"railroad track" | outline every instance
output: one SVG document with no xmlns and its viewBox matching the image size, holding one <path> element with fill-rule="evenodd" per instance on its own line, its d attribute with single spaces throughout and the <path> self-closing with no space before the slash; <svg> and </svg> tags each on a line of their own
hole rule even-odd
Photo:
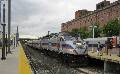
<svg viewBox="0 0 120 74">
<path fill-rule="evenodd" d="M 34 74 L 55 74 L 50 70 L 52 69 L 48 69 L 50 68 L 45 64 L 43 64 L 40 60 L 39 56 L 35 54 L 38 54 L 36 52 L 32 50 L 26 49 L 26 46 L 24 44 L 23 47 L 25 51 L 25 53 L 30 62 L 30 64 Z M 31 49 L 31 48 L 30 47 L 30 49 Z M 42 67 L 42 68 L 41 69 L 41 67 Z M 44 68 L 43 69 L 43 67 L 44 67 Z"/>
<path fill-rule="evenodd" d="M 49 56 L 45 56 L 42 52 L 41 54 L 38 50 L 35 50 L 25 45 L 23 45 L 24 50 L 26 54 L 26 55 L 28 58 L 30 62 L 30 64 L 34 74 L 103 74 L 101 70 L 100 73 L 97 69 L 96 71 L 96 68 L 90 67 L 85 67 L 77 68 L 73 68 L 69 67 L 64 64 L 60 62 L 56 59 L 53 58 Z"/>
</svg>

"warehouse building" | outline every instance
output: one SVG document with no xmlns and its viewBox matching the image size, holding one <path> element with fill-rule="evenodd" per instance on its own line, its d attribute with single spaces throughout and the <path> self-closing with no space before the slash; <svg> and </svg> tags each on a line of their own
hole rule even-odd
<svg viewBox="0 0 120 74">
<path fill-rule="evenodd" d="M 91 25 L 95 24 L 95 22 L 99 22 L 100 24 L 100 26 L 104 26 L 108 22 L 113 19 L 116 18 L 119 20 L 120 23 L 120 0 L 116 1 L 112 3 L 109 2 L 111 1 L 107 1 L 105 0 L 97 4 L 96 5 L 96 10 L 92 11 L 84 10 L 86 9 L 82 10 L 79 10 L 75 12 L 75 19 L 72 20 L 65 23 L 62 23 L 61 26 L 61 31 L 70 31 L 74 28 L 80 28 L 82 26 L 87 26 L 89 29 Z"/>
</svg>

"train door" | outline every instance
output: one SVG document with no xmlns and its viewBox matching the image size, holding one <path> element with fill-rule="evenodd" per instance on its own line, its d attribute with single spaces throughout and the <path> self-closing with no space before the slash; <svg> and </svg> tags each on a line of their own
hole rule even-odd
<svg viewBox="0 0 120 74">
<path fill-rule="evenodd" d="M 63 45 L 64 41 L 64 40 L 61 36 L 60 40 L 60 44 L 59 42 L 60 46 L 59 52 L 63 52 L 63 48 L 64 44 Z"/>
</svg>

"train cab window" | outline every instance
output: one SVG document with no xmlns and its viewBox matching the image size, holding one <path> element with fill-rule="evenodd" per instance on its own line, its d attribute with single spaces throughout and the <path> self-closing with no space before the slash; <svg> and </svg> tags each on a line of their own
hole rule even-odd
<svg viewBox="0 0 120 74">
<path fill-rule="evenodd" d="M 60 41 L 64 41 L 64 39 L 62 38 L 60 38 Z"/>
<path fill-rule="evenodd" d="M 72 39 L 68 36 L 64 36 L 64 37 L 66 41 L 70 41 Z"/>
<path fill-rule="evenodd" d="M 56 36 L 53 37 L 56 38 Z"/>
<path fill-rule="evenodd" d="M 52 39 L 56 38 L 56 36 L 53 36 Z"/>
</svg>

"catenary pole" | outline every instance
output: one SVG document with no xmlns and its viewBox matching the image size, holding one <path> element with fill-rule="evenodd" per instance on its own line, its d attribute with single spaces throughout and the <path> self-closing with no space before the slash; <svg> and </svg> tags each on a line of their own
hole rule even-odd
<svg viewBox="0 0 120 74">
<path fill-rule="evenodd" d="M 8 0 L 8 53 L 11 53 L 10 48 L 10 35 L 11 23 L 11 0 Z"/>
<path fill-rule="evenodd" d="M 3 60 L 6 59 L 5 56 L 5 25 L 6 27 L 5 20 L 5 4 L 3 4 L 3 25 L 2 23 L 3 29 L 3 40 L 2 51 L 2 55 L 1 59 Z"/>
</svg>

